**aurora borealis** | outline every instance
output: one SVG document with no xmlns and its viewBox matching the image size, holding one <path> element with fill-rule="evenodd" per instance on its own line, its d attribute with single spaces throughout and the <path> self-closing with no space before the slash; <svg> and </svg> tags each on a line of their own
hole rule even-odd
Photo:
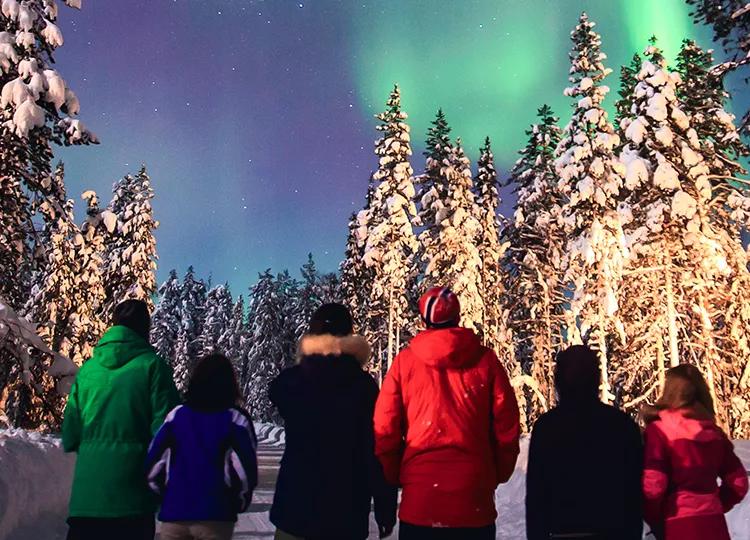
<svg viewBox="0 0 750 540">
<path fill-rule="evenodd" d="M 114 180 L 146 163 L 156 191 L 155 213 L 162 225 L 157 233 L 160 281 L 172 267 L 182 273 L 190 263 L 215 283 L 229 281 L 235 292 L 243 292 L 264 268 L 296 270 L 311 251 L 323 270 L 334 270 L 343 253 L 348 215 L 362 205 L 370 171 L 377 166 L 372 144 L 377 135 L 372 115 L 381 110 L 393 82 L 399 82 L 412 130 L 415 173 L 422 169 L 421 145 L 427 127 L 437 108 L 443 106 L 455 136 L 460 136 L 473 159 L 485 134 L 492 138 L 498 170 L 504 175 L 515 160 L 538 106 L 547 102 L 566 122 L 570 101 L 561 94 L 567 83 L 569 33 L 583 9 L 596 21 L 613 74 L 608 82 L 615 94 L 619 68 L 655 34 L 671 59 L 685 36 L 695 39 L 704 47 L 710 47 L 710 30 L 693 25 L 684 0 L 381 0 L 359 1 L 307 0 L 134 0 L 111 2 L 88 0 L 80 12 L 61 8 L 60 23 L 67 41 L 57 54 L 58 68 L 82 101 L 81 119 L 103 140 L 101 146 L 58 151 L 65 163 L 69 196 L 77 198 L 82 190 L 94 188 L 105 198 Z"/>
</svg>

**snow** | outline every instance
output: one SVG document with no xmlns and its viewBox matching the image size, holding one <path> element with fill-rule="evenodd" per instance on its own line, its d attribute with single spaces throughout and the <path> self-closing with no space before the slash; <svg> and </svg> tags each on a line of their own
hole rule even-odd
<svg viewBox="0 0 750 540">
<path fill-rule="evenodd" d="M 646 135 L 646 129 L 647 121 L 641 118 L 637 118 L 628 125 L 625 131 L 625 135 L 627 139 L 632 141 L 637 145 L 642 143 Z"/>
<path fill-rule="evenodd" d="M 15 127 L 15 132 L 19 137 L 26 138 L 32 129 L 42 127 L 45 121 L 45 117 L 44 110 L 29 98 L 19 106 L 14 113 L 12 122 Z"/>
<path fill-rule="evenodd" d="M 657 93 L 649 99 L 646 114 L 655 120 L 659 122 L 666 120 L 668 116 L 667 109 L 667 101 L 664 95 L 660 93 Z"/>
<path fill-rule="evenodd" d="M 655 131 L 654 135 L 657 141 L 662 145 L 667 147 L 672 145 L 674 136 L 672 130 L 668 126 L 664 125 Z"/>
<path fill-rule="evenodd" d="M 49 21 L 46 21 L 46 25 L 41 33 L 44 38 L 50 46 L 55 47 L 59 47 L 63 45 L 64 41 L 62 34 L 59 28 L 54 24 Z"/>
<path fill-rule="evenodd" d="M 0 538 L 7 540 L 62 540 L 66 533 L 67 506 L 75 459 L 73 455 L 63 453 L 58 438 L 20 430 L 0 430 L 0 507 L 4 510 L 0 515 Z M 528 436 L 521 440 L 521 450 L 515 471 L 509 482 L 498 487 L 495 494 L 495 500 L 498 512 L 496 538 L 519 540 L 525 539 L 525 479 L 528 455 Z M 746 539 L 750 534 L 750 497 L 746 499 L 726 516 L 733 540 Z M 260 442 L 269 446 L 282 447 L 285 439 L 283 428 L 270 424 L 256 423 L 255 428 Z M 736 441 L 735 451 L 745 465 L 750 469 L 750 441 Z"/>
<path fill-rule="evenodd" d="M 654 173 L 653 182 L 659 187 L 665 190 L 675 190 L 680 187 L 680 183 L 677 171 L 668 162 L 664 161 L 658 165 L 658 166 Z"/>
<path fill-rule="evenodd" d="M 697 208 L 697 202 L 693 197 L 684 191 L 680 190 L 674 194 L 672 202 L 672 216 L 682 216 L 691 219 L 696 214 Z"/>
</svg>

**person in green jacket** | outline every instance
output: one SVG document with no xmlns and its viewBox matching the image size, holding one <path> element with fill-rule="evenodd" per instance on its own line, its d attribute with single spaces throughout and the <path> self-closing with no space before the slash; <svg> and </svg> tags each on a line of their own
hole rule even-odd
<svg viewBox="0 0 750 540">
<path fill-rule="evenodd" d="M 69 509 L 68 540 L 145 540 L 154 538 L 156 502 L 145 481 L 144 464 L 149 443 L 163 422 L 165 417 L 180 401 L 170 367 L 159 357 L 148 341 L 150 321 L 147 305 L 143 301 L 127 300 L 115 307 L 112 327 L 106 331 L 94 350 L 92 358 L 81 367 L 70 394 L 63 421 L 63 447 L 66 452 L 77 452 L 77 457 Z"/>
</svg>

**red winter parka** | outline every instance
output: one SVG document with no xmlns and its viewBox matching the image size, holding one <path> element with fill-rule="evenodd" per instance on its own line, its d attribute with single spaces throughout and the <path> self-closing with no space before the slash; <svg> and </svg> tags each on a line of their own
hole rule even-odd
<svg viewBox="0 0 750 540">
<path fill-rule="evenodd" d="M 733 450 L 733 445 L 711 419 L 696 419 L 689 409 L 660 411 L 658 419 L 649 424 L 645 433 L 645 456 L 643 484 L 645 506 L 644 511 L 645 520 L 664 540 L 730 540 L 724 514 L 743 499 L 748 490 L 748 479 L 745 469 Z M 721 485 L 716 484 L 720 477 Z"/>
<path fill-rule="evenodd" d="M 473 331 L 463 328 L 428 329 L 415 337 L 395 359 L 384 381 L 375 409 L 376 453 L 381 462 L 388 482 L 403 487 L 399 518 L 412 525 L 443 527 L 483 527 L 493 523 L 497 515 L 494 503 L 494 493 L 498 484 L 506 482 L 513 472 L 519 451 L 519 412 L 515 396 L 505 371 L 493 351 L 483 346 Z"/>
</svg>

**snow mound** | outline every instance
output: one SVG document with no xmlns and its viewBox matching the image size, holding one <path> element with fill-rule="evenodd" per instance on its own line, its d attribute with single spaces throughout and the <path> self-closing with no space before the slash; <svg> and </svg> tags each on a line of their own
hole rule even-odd
<svg viewBox="0 0 750 540">
<path fill-rule="evenodd" d="M 64 539 L 67 532 L 66 519 L 75 456 L 63 453 L 59 438 L 21 430 L 0 430 L 0 538 L 7 540 L 49 540 Z"/>
</svg>

